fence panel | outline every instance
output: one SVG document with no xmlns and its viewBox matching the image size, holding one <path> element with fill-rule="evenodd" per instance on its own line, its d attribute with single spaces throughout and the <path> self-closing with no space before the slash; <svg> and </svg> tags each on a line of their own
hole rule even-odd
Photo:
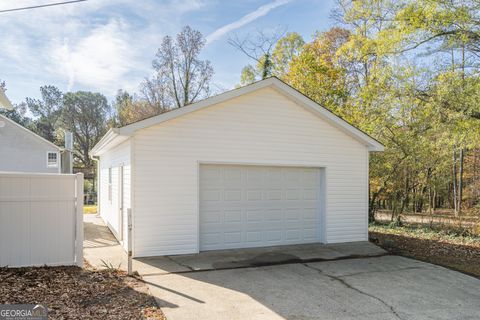
<svg viewBox="0 0 480 320">
<path fill-rule="evenodd" d="M 0 266 L 19 267 L 23 266 L 64 265 L 74 265 L 83 266 L 83 222 L 82 218 L 83 210 L 83 174 L 59 174 L 13 173 L 0 172 Z"/>
</svg>

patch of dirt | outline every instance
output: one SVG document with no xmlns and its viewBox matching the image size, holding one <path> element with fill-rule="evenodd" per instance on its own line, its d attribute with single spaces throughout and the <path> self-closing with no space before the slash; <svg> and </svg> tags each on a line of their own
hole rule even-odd
<svg viewBox="0 0 480 320">
<path fill-rule="evenodd" d="M 0 304 L 41 304 L 47 307 L 49 319 L 140 319 L 165 320 L 164 315 L 156 305 L 155 300 L 148 294 L 148 290 L 145 284 L 133 277 L 128 276 L 124 272 L 113 270 L 104 270 L 100 271 L 94 270 L 87 266 L 84 270 L 77 267 L 0 268 Z"/>
<path fill-rule="evenodd" d="M 380 246 L 392 254 L 396 254 L 439 265 L 469 274 L 480 278 L 480 247 L 479 243 L 463 244 L 454 241 L 451 242 L 439 239 L 429 239 L 418 236 L 413 236 L 409 234 L 391 233 L 378 228 L 374 231 L 370 231 L 369 234 L 370 241 Z"/>
</svg>

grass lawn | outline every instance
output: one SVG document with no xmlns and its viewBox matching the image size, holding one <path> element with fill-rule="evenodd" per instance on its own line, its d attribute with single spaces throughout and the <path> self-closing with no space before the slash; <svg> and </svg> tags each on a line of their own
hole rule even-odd
<svg viewBox="0 0 480 320">
<path fill-rule="evenodd" d="M 157 308 L 154 299 L 150 296 L 144 283 L 119 271 L 111 270 L 96 271 L 88 267 L 84 269 L 73 267 L 44 267 L 32 268 L 0 268 L 0 304 L 42 304 L 48 308 L 48 319 L 149 319 L 154 320 L 165 319 L 161 310 Z"/>
<path fill-rule="evenodd" d="M 391 253 L 405 256 L 424 261 L 440 265 L 476 276 L 480 278 L 480 236 L 462 230 L 433 228 L 418 226 L 394 226 L 387 224 L 377 224 L 369 225 L 369 235 L 370 241 L 379 245 Z"/>
<path fill-rule="evenodd" d="M 84 214 L 96 214 L 97 212 L 97 206 L 95 205 L 84 205 Z"/>
</svg>

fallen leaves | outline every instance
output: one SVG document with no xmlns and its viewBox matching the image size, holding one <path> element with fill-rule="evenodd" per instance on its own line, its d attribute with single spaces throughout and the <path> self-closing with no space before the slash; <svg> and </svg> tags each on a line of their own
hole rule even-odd
<svg viewBox="0 0 480 320">
<path fill-rule="evenodd" d="M 124 272 L 107 270 L 99 271 L 88 268 L 82 269 L 75 267 L 45 267 L 31 268 L 0 268 L 0 304 L 17 304 L 21 303 L 42 304 L 49 308 L 49 319 L 149 319 L 154 320 L 165 319 L 161 310 L 157 308 L 154 299 L 150 296 L 144 283 L 132 277 L 127 276 Z"/>
<path fill-rule="evenodd" d="M 440 265 L 463 272 L 471 274 L 480 278 L 480 242 L 476 239 L 468 239 L 468 241 L 461 237 L 457 238 L 437 232 L 424 232 L 421 230 L 417 232 L 413 230 L 404 228 L 370 227 L 369 235 L 370 241 L 379 245 L 383 248 L 391 253 L 405 256 L 424 261 Z"/>
</svg>

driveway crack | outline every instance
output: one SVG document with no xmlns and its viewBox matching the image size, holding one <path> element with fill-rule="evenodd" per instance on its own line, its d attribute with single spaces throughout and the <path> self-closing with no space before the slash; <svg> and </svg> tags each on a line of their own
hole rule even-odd
<svg viewBox="0 0 480 320">
<path fill-rule="evenodd" d="M 389 304 L 381 298 L 377 297 L 374 295 L 357 288 L 350 284 L 344 279 L 340 277 L 335 276 L 324 273 L 321 269 L 318 269 L 305 263 L 301 264 L 308 268 L 314 270 L 323 275 L 326 276 L 331 279 L 341 283 L 342 285 L 361 294 L 369 297 L 378 301 L 388 308 L 395 317 L 401 320 L 403 320 L 403 319 L 398 313 L 393 306 Z"/>
<path fill-rule="evenodd" d="M 342 276 L 343 278 L 348 277 L 366 274 L 379 273 L 390 273 L 399 271 L 414 270 L 419 270 L 434 269 L 432 268 L 421 266 L 422 267 L 413 266 L 412 267 L 408 267 L 391 270 L 385 271 L 381 270 L 375 271 L 369 271 L 361 272 L 346 274 Z"/>
<path fill-rule="evenodd" d="M 168 259 L 174 263 L 181 266 L 186 268 L 190 270 L 191 271 L 197 271 L 194 269 L 190 266 L 182 263 L 178 261 L 177 261 L 169 256 L 164 256 Z"/>
</svg>

